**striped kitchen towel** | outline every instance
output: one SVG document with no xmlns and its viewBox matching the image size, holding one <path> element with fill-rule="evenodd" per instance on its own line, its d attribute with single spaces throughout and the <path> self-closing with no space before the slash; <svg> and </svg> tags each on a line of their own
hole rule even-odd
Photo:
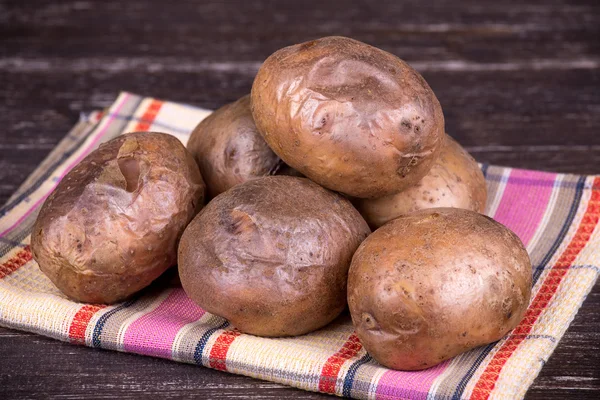
<svg viewBox="0 0 600 400">
<path fill-rule="evenodd" d="M 488 166 L 483 166 L 489 189 L 488 214 L 513 230 L 526 245 L 533 263 L 534 290 L 531 303 L 523 321 L 499 342 L 475 349 L 424 371 L 406 372 L 389 370 L 376 363 L 366 352 L 355 335 L 347 314 L 321 330 L 296 338 L 261 338 L 239 333 L 222 318 L 209 314 L 190 301 L 176 281 L 176 272 L 172 270 L 132 300 L 110 306 L 76 303 L 64 297 L 40 271 L 30 252 L 29 234 L 41 204 L 65 174 L 98 144 L 125 132 L 151 130 L 173 134 L 185 143 L 194 126 L 209 114 L 208 110 L 123 93 L 103 115 L 93 114 L 75 127 L 0 211 L 0 325 L 32 332 L 78 344 L 171 359 L 281 383 L 304 389 L 363 399 L 452 399 L 522 398 L 567 328 L 598 277 L 600 261 L 600 177 L 570 175 Z"/>
</svg>

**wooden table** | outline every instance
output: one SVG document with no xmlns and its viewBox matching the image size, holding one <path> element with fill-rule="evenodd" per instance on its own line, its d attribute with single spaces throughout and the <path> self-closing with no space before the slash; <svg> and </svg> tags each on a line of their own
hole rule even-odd
<svg viewBox="0 0 600 400">
<path fill-rule="evenodd" d="M 332 34 L 351 36 L 397 54 L 419 70 L 437 94 L 445 113 L 447 131 L 458 139 L 479 161 L 535 169 L 579 173 L 600 173 L 600 4 L 596 1 L 509 1 L 436 1 L 434 6 L 423 0 L 397 1 L 317 1 L 277 2 L 261 0 L 219 1 L 13 1 L 0 1 L 0 198 L 1 205 L 76 122 L 80 113 L 108 106 L 121 90 L 214 108 L 248 93 L 257 67 L 271 52 L 286 45 Z M 38 336 L 0 328 L 0 398 L 138 398 L 142 396 L 184 398 L 326 398 L 319 395 L 257 380 L 163 360 L 72 346 Z M 600 398 L 600 285 L 596 285 L 528 394 L 528 399 Z"/>
</svg>

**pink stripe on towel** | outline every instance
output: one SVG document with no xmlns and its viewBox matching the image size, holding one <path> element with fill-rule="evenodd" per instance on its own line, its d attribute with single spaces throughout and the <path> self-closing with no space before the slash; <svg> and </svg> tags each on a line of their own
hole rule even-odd
<svg viewBox="0 0 600 400">
<path fill-rule="evenodd" d="M 389 370 L 382 375 L 377 386 L 376 397 L 377 400 L 396 400 L 401 399 L 422 400 L 426 400 L 429 391 L 434 380 L 445 371 L 450 361 L 446 361 L 431 368 L 419 371 L 399 371 Z"/>
<path fill-rule="evenodd" d="M 519 170 L 515 169 L 511 173 L 505 188 L 502 198 L 495 215 L 493 216 L 495 220 L 505 225 L 518 235 L 526 246 L 534 235 L 539 226 L 549 202 L 557 175 L 554 174 L 535 171 Z M 540 184 L 528 184 L 522 182 L 531 182 L 536 180 Z"/>
<path fill-rule="evenodd" d="M 140 354 L 172 359 L 172 346 L 177 334 L 181 328 L 189 323 L 196 321 L 204 315 L 205 311 L 190 300 L 182 289 L 177 288 L 154 310 L 144 315 L 132 323 L 128 328 L 125 334 L 124 341 L 124 350 Z"/>
</svg>

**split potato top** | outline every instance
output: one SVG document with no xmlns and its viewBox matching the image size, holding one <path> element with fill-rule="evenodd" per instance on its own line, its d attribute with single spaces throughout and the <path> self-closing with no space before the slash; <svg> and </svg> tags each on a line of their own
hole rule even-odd
<svg viewBox="0 0 600 400">
<path fill-rule="evenodd" d="M 197 166 L 192 157 L 179 140 L 167 134 L 138 132 L 123 135 L 103 144 L 85 158 L 64 177 L 42 207 L 32 231 L 31 244 L 33 255 L 42 270 L 63 293 L 77 301 L 93 303 L 113 303 L 124 299 L 146 286 L 176 262 L 177 243 L 185 227 L 202 205 L 205 187 Z"/>
<path fill-rule="evenodd" d="M 444 119 L 441 107 L 434 93 L 418 72 L 394 55 L 352 39 L 341 37 L 328 37 L 280 49 L 270 56 L 261 67 L 254 81 L 251 94 L 252 112 L 257 128 L 274 152 L 293 168 L 323 186 L 358 198 L 375 198 L 396 193 L 419 181 L 430 169 L 441 148 L 444 134 Z"/>
</svg>

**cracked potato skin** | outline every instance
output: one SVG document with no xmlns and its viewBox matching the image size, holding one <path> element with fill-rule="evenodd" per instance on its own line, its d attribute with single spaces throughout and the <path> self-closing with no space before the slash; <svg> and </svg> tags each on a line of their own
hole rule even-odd
<svg viewBox="0 0 600 400">
<path fill-rule="evenodd" d="M 285 170 L 280 167 L 285 166 L 281 160 L 269 147 L 257 130 L 250 109 L 250 96 L 247 95 L 234 102 L 226 105 L 215 111 L 199 123 L 192 133 L 188 142 L 187 148 L 195 158 L 207 187 L 207 197 L 212 198 L 238 184 L 267 175 L 272 175 Z"/>
<path fill-rule="evenodd" d="M 418 182 L 430 169 L 440 150 L 444 133 L 444 119 L 441 107 L 434 93 L 418 72 L 394 55 L 361 42 L 343 37 L 327 37 L 284 48 L 271 55 L 260 68 L 253 84 L 251 94 L 252 112 L 257 128 L 274 152 L 289 165 L 320 185 L 358 198 L 376 198 L 396 193 Z"/>
<path fill-rule="evenodd" d="M 205 187 L 197 165 L 182 143 L 173 136 L 161 133 L 136 132 L 120 136 L 105 143 L 86 157 L 65 176 L 43 205 L 32 231 L 31 244 L 33 255 L 42 270 L 61 291 L 71 299 L 82 302 L 109 304 L 123 300 L 148 285 L 176 262 L 177 243 L 185 227 L 202 205 Z"/>
<path fill-rule="evenodd" d="M 446 134 L 441 153 L 428 173 L 416 184 L 399 193 L 375 199 L 357 199 L 353 202 L 373 230 L 396 217 L 423 209 L 431 208 L 446 207 L 460 208 L 483 213 L 487 198 L 487 185 L 482 172 L 474 158 L 458 143 Z"/>
<path fill-rule="evenodd" d="M 353 253 L 361 242 L 370 232 L 367 224 L 348 200 L 304 178 L 284 176 L 272 176 L 249 181 L 233 188 L 213 199 L 187 227 L 180 241 L 178 263 L 181 283 L 188 296 L 206 311 L 228 319 L 234 327 L 245 333 L 271 337 L 301 335 L 323 327 L 339 315 L 346 305 L 347 273 Z"/>
<path fill-rule="evenodd" d="M 532 272 L 530 259 L 522 243 L 513 232 L 490 218 L 471 211 L 453 208 L 437 208 L 423 210 L 397 218 L 380 228 L 364 241 L 354 255 L 349 273 L 348 290 L 348 303 L 357 335 L 368 352 L 383 366 L 400 370 L 419 370 L 431 367 L 467 350 L 499 340 L 518 324 L 525 314 L 531 295 Z"/>
</svg>

